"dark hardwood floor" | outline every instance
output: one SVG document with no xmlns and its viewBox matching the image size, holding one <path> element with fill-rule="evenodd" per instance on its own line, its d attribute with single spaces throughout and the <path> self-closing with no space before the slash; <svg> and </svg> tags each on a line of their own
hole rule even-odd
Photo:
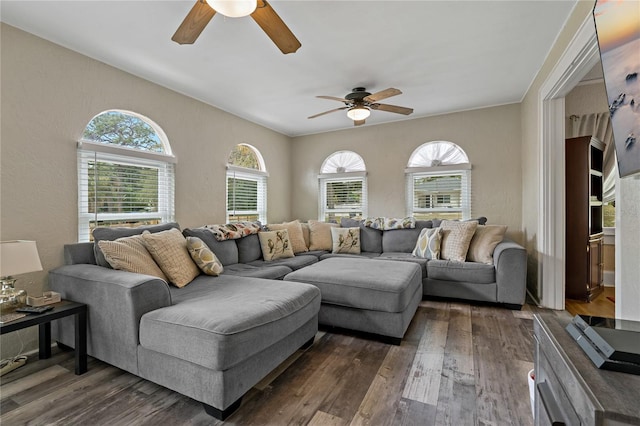
<svg viewBox="0 0 640 426">
<path fill-rule="evenodd" d="M 513 311 L 494 306 L 423 300 L 401 345 L 394 346 L 353 334 L 341 333 L 330 330 L 318 332 L 314 345 L 305 351 L 299 351 L 245 395 L 242 405 L 224 424 L 235 425 L 532 425 L 527 373 L 533 366 L 532 312 L 538 309 L 526 304 L 522 311 Z M 25 366 L 2 377 L 0 389 L 0 424 L 5 425 L 202 425 L 221 424 L 206 414 L 198 402 L 91 358 L 88 372 L 81 376 L 74 375 L 73 353 L 54 349 L 52 358 L 40 361 L 32 357 Z"/>
</svg>

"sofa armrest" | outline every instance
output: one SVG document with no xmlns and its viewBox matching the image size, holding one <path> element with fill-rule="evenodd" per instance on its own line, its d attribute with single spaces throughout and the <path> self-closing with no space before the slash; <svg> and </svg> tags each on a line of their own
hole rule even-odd
<svg viewBox="0 0 640 426">
<path fill-rule="evenodd" d="M 496 272 L 497 296 L 497 302 L 501 303 L 517 305 L 523 305 L 525 301 L 526 293 L 527 257 L 526 250 L 518 244 L 509 240 L 504 240 L 496 246 L 493 255 Z"/>
<path fill-rule="evenodd" d="M 88 305 L 88 322 L 87 326 L 88 340 L 87 354 L 132 373 L 138 374 L 137 351 L 139 340 L 139 327 L 141 316 L 148 312 L 171 305 L 171 298 L 168 285 L 163 280 L 151 276 L 110 269 L 95 265 L 78 264 L 59 267 L 49 272 L 49 284 L 51 289 L 60 293 L 63 298 Z M 74 347 L 74 325 L 72 317 L 55 322 L 51 332 L 56 340 L 68 346 Z"/>
</svg>

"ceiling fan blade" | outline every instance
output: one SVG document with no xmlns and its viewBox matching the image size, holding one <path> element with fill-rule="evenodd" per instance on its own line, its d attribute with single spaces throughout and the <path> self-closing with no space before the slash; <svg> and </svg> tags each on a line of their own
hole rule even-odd
<svg viewBox="0 0 640 426">
<path fill-rule="evenodd" d="M 354 126 L 359 126 L 365 124 L 365 120 L 364 119 L 362 120 L 354 120 Z"/>
<path fill-rule="evenodd" d="M 211 19 L 216 14 L 215 10 L 208 5 L 205 0 L 197 0 L 195 4 L 185 18 L 173 36 L 171 39 L 179 44 L 193 44 Z"/>
<path fill-rule="evenodd" d="M 413 111 L 413 109 L 404 107 L 386 104 L 373 104 L 369 106 L 371 109 L 384 111 L 407 115 L 411 114 Z"/>
<path fill-rule="evenodd" d="M 262 29 L 284 54 L 292 53 L 297 51 L 301 44 L 287 26 L 277 14 L 273 8 L 268 4 L 266 0 L 258 0 L 258 6 L 251 16 Z"/>
<path fill-rule="evenodd" d="M 403 93 L 399 90 L 394 88 L 389 88 L 367 96 L 363 99 L 364 101 L 373 103 L 386 98 L 398 95 Z"/>
<path fill-rule="evenodd" d="M 347 99 L 330 96 L 324 96 L 320 95 L 322 96 L 315 96 L 318 98 L 332 100 L 338 101 L 340 102 L 351 103 L 351 101 L 347 100 Z"/>
<path fill-rule="evenodd" d="M 343 110 L 349 108 L 348 106 L 344 106 L 346 107 L 342 107 L 334 109 L 317 114 L 308 117 L 308 119 L 310 119 L 315 118 L 323 115 L 338 111 Z"/>
</svg>

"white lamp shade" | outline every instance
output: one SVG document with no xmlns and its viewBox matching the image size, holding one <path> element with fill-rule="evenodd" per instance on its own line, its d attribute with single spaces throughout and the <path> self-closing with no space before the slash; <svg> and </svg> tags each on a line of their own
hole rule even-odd
<svg viewBox="0 0 640 426">
<path fill-rule="evenodd" d="M 254 12 L 257 6 L 257 0 L 206 0 L 209 4 L 216 12 L 228 17 L 234 18 L 247 16 Z"/>
<path fill-rule="evenodd" d="M 15 240 L 11 241 L 4 241 L 0 242 L 0 277 L 6 277 L 30 272 L 41 271 L 42 267 L 39 257 L 35 241 Z"/>
<path fill-rule="evenodd" d="M 357 106 L 352 108 L 347 111 L 347 116 L 351 119 L 355 121 L 363 120 L 369 117 L 370 113 L 370 111 L 367 107 Z"/>
</svg>

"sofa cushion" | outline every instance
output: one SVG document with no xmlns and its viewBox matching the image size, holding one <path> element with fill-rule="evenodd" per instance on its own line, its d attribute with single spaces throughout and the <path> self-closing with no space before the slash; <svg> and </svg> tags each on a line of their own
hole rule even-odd
<svg viewBox="0 0 640 426">
<path fill-rule="evenodd" d="M 415 228 L 409 229 L 397 229 L 384 231 L 382 237 L 382 252 L 400 252 L 411 253 L 414 249 L 418 238 L 422 229 L 432 227 L 432 221 L 415 221 Z"/>
<path fill-rule="evenodd" d="M 320 260 L 323 260 L 335 257 L 340 257 L 360 259 L 370 259 L 379 257 L 380 255 L 379 253 L 365 252 L 361 252 L 357 254 L 347 254 L 331 253 L 323 252 L 319 257 Z"/>
<path fill-rule="evenodd" d="M 315 256 L 302 254 L 289 258 L 282 258 L 271 261 L 257 260 L 249 263 L 249 265 L 254 266 L 259 268 L 264 267 L 281 266 L 285 266 L 292 269 L 292 270 L 296 270 L 301 268 L 312 264 L 318 262 L 318 258 Z"/>
<path fill-rule="evenodd" d="M 96 260 L 96 264 L 104 267 L 111 268 L 110 264 L 105 259 L 99 247 L 99 241 L 104 240 L 108 240 L 112 241 L 119 238 L 142 234 L 145 230 L 154 233 L 168 230 L 172 228 L 179 228 L 178 223 L 173 222 L 161 224 L 136 227 L 132 228 L 118 227 L 98 227 L 94 229 L 92 233 L 94 241 L 94 253 Z"/>
<path fill-rule="evenodd" d="M 238 254 L 238 263 L 248 263 L 253 261 L 262 259 L 262 251 L 258 234 L 252 234 L 235 240 L 237 246 Z"/>
<path fill-rule="evenodd" d="M 383 232 L 377 229 L 365 226 L 362 221 L 348 218 L 341 218 L 341 227 L 347 228 L 356 227 L 360 227 L 360 251 L 365 252 L 382 253 L 382 238 Z"/>
<path fill-rule="evenodd" d="M 356 254 L 360 253 L 360 228 L 356 227 L 350 228 L 334 227 L 331 228 L 332 246 L 332 253 L 349 254 Z"/>
<path fill-rule="evenodd" d="M 167 277 L 162 271 L 144 245 L 144 241 L 141 235 L 135 235 L 133 236 L 120 238 L 114 241 L 102 240 L 98 242 L 100 249 L 106 260 L 113 269 L 155 276 L 164 280 L 168 281 Z"/>
<path fill-rule="evenodd" d="M 188 287 L 180 290 L 192 290 L 182 297 L 180 291 L 172 292 L 173 306 L 155 310 L 142 316 L 140 324 L 140 344 L 147 349 L 173 356 L 213 370 L 222 371 L 228 369 L 283 339 L 316 316 L 320 306 L 320 292 L 314 286 L 280 281 L 223 276 L 217 277 L 201 276 Z"/>
<path fill-rule="evenodd" d="M 306 252 L 309 250 L 304 238 L 303 231 L 301 223 L 297 220 L 290 222 L 285 222 L 281 224 L 268 224 L 266 228 L 270 231 L 282 230 L 286 229 L 288 231 L 289 237 L 292 247 L 294 254 Z"/>
<path fill-rule="evenodd" d="M 179 229 L 174 228 L 169 230 L 156 233 L 151 233 L 147 231 L 143 232 L 142 236 L 145 246 L 153 258 L 172 284 L 178 287 L 183 287 L 188 284 L 201 273 L 188 252 L 186 240 Z"/>
<path fill-rule="evenodd" d="M 441 259 L 461 262 L 465 261 L 470 242 L 478 225 L 476 221 L 463 222 L 443 220 L 440 226 L 443 231 L 443 235 L 441 245 Z"/>
<path fill-rule="evenodd" d="M 471 262 L 460 262 L 444 260 L 430 260 L 427 264 L 427 274 L 430 279 L 453 281 L 482 284 L 490 284 L 496 282 L 495 266 L 491 265 Z"/>
<path fill-rule="evenodd" d="M 187 228 L 183 230 L 183 235 L 188 236 L 194 236 L 200 238 L 216 255 L 222 264 L 225 266 L 232 264 L 238 263 L 239 260 L 238 247 L 235 240 L 217 241 L 213 234 L 209 229 L 201 227 L 202 228 Z"/>
<path fill-rule="evenodd" d="M 423 228 L 416 243 L 416 245 L 412 253 L 414 256 L 429 259 L 439 259 L 440 255 L 442 234 L 442 228 L 439 227 L 435 228 Z"/>
<path fill-rule="evenodd" d="M 338 227 L 339 225 L 335 223 L 324 222 L 312 220 L 309 220 L 308 225 L 309 223 L 310 237 L 309 250 L 313 251 L 316 250 L 323 250 L 332 251 L 331 227 Z"/>
<path fill-rule="evenodd" d="M 493 225 L 479 225 L 476 229 L 473 237 L 470 243 L 469 249 L 467 253 L 467 260 L 473 262 L 478 262 L 488 264 L 493 264 L 493 253 L 495 248 L 503 239 L 506 232 L 507 226 Z"/>
<path fill-rule="evenodd" d="M 196 237 L 186 237 L 187 244 L 187 248 L 191 257 L 201 271 L 208 275 L 217 276 L 223 272 L 223 266 L 216 256 L 200 238 Z"/>
<path fill-rule="evenodd" d="M 312 284 L 318 287 L 322 294 L 322 303 L 375 311 L 390 312 L 403 312 L 410 302 L 417 289 L 422 287 L 421 273 L 418 265 L 407 262 L 383 261 L 372 261 L 368 259 L 358 259 L 335 257 L 317 263 L 289 274 L 285 277 L 285 281 L 294 281 Z"/>
<path fill-rule="evenodd" d="M 236 276 L 271 279 L 280 280 L 289 273 L 292 272 L 292 268 L 282 265 L 277 265 L 260 267 L 248 264 L 236 263 L 236 264 L 226 265 L 223 276 Z"/>
<path fill-rule="evenodd" d="M 264 261 L 270 261 L 282 258 L 289 258 L 294 257 L 292 246 L 286 229 L 275 231 L 262 231 L 258 234 L 261 246 Z"/>
<path fill-rule="evenodd" d="M 410 253 L 396 252 L 384 252 L 380 256 L 372 258 L 374 260 L 392 260 L 397 261 L 412 262 L 417 264 L 421 267 L 422 273 L 422 278 L 427 278 L 427 268 L 428 260 L 424 258 L 416 257 Z"/>
</svg>

